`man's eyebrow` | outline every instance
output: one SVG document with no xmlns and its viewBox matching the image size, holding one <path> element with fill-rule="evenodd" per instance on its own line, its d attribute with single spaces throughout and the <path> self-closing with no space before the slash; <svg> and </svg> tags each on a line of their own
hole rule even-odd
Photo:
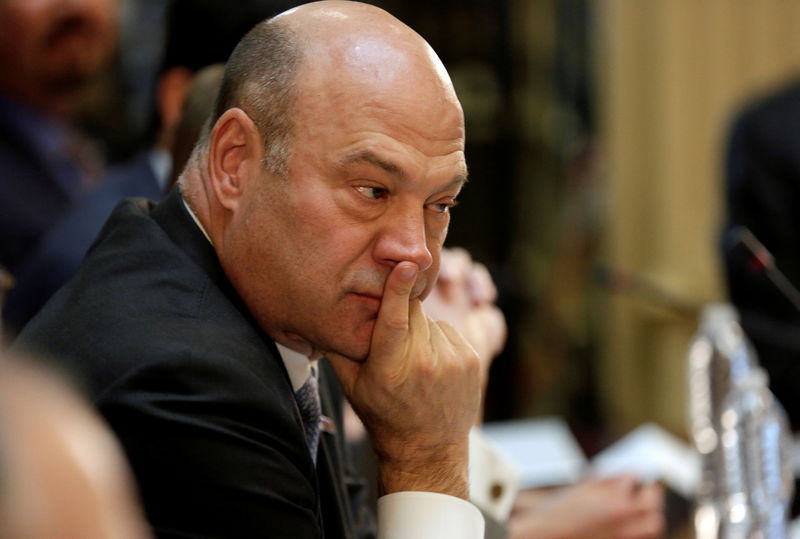
<svg viewBox="0 0 800 539">
<path fill-rule="evenodd" d="M 366 163 L 375 166 L 400 179 L 406 179 L 406 173 L 396 164 L 381 158 L 373 152 L 369 150 L 362 150 L 345 156 L 340 162 L 340 166 L 345 166 L 358 163 Z"/>
<path fill-rule="evenodd" d="M 380 157 L 370 150 L 360 150 L 360 151 L 350 154 L 340 160 L 340 166 L 345 166 L 357 163 L 366 163 L 375 166 L 400 179 L 406 179 L 407 175 L 403 169 L 395 163 L 386 160 Z M 465 167 L 464 171 L 458 174 L 445 186 L 443 190 L 447 189 L 458 184 L 465 184 L 468 180 L 468 175 Z"/>
<path fill-rule="evenodd" d="M 453 178 L 442 190 L 446 190 L 458 185 L 462 186 L 468 182 L 468 176 L 466 171 L 462 173 L 460 173 Z"/>
</svg>

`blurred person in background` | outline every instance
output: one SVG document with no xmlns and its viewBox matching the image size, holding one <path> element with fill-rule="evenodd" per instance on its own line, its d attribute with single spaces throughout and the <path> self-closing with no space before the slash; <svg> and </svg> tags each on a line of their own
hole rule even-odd
<svg viewBox="0 0 800 539">
<path fill-rule="evenodd" d="M 14 275 L 45 230 L 102 177 L 103 163 L 99 153 L 70 123 L 77 106 L 92 79 L 108 64 L 116 47 L 118 6 L 115 0 L 0 0 L 0 145 L 0 264 Z"/>
<path fill-rule="evenodd" d="M 176 129 L 186 95 L 197 71 L 213 63 L 224 63 L 238 40 L 257 23 L 297 3 L 284 0 L 249 0 L 238 3 L 235 10 L 221 0 L 175 0 L 167 11 L 166 44 L 157 82 L 152 108 L 152 128 L 149 137 L 150 145 L 129 160 L 110 168 L 100 185 L 65 212 L 29 251 L 25 258 L 14 268 L 15 286 L 10 292 L 3 313 L 7 338 L 12 339 L 49 299 L 75 272 L 88 249 L 117 203 L 126 198 L 137 196 L 159 201 L 171 185 L 180 170 L 173 171 L 172 155 Z"/>
<path fill-rule="evenodd" d="M 183 105 L 180 120 L 176 128 L 172 149 L 173 171 L 169 182 L 170 186 L 177 182 L 179 176 L 187 162 L 205 124 L 212 112 L 224 71 L 224 64 L 213 64 L 197 72 L 192 82 Z"/>
<path fill-rule="evenodd" d="M 94 410 L 57 374 L 40 365 L 10 357 L 0 349 L 0 537 L 7 539 L 91 538 L 96 539 L 143 539 L 149 537 L 148 527 L 140 508 L 131 475 L 119 444 Z"/>
</svg>

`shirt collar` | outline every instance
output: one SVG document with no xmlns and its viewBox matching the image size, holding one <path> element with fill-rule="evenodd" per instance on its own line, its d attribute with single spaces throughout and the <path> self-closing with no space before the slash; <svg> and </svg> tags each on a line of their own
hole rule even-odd
<svg viewBox="0 0 800 539">
<path fill-rule="evenodd" d="M 285 366 L 291 382 L 294 391 L 299 390 L 309 376 L 316 376 L 316 372 L 317 360 L 310 361 L 308 357 L 276 342 L 277 347 Z"/>
<path fill-rule="evenodd" d="M 209 242 L 213 245 L 213 243 L 210 238 L 207 232 L 199 220 L 196 215 L 187 203 L 185 199 L 181 195 L 181 200 L 185 208 L 197 226 Z"/>
</svg>

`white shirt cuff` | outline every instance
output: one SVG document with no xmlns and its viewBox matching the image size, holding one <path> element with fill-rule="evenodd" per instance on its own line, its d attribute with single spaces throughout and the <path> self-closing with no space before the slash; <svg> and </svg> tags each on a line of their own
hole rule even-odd
<svg viewBox="0 0 800 539">
<path fill-rule="evenodd" d="M 484 539 L 484 519 L 478 508 L 463 499 L 439 493 L 413 491 L 415 492 L 398 492 L 383 496 L 378 499 L 378 539 L 384 539 Z"/>
<path fill-rule="evenodd" d="M 505 522 L 509 516 L 519 489 L 520 473 L 516 465 L 503 455 L 490 439 L 483 434 L 478 428 L 473 427 L 470 433 L 469 448 L 469 463 L 470 501 L 499 523 Z"/>
</svg>

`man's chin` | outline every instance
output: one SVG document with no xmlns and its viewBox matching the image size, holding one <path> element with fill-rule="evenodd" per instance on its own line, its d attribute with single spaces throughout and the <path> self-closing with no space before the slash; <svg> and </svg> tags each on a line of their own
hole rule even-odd
<svg viewBox="0 0 800 539">
<path fill-rule="evenodd" d="M 348 347 L 347 353 L 338 353 L 341 355 L 355 362 L 359 363 L 363 363 L 367 360 L 369 353 L 369 345 L 365 348 L 361 346 L 355 346 L 353 347 Z"/>
<path fill-rule="evenodd" d="M 339 335 L 332 336 L 333 338 L 331 349 L 353 361 L 361 363 L 365 362 L 369 356 L 373 331 L 376 320 L 372 319 L 362 323 L 350 330 L 343 329 Z"/>
<path fill-rule="evenodd" d="M 367 342 L 335 343 L 339 346 L 333 346 L 329 349 L 335 353 L 358 363 L 362 363 L 366 361 L 369 355 L 370 344 L 368 340 Z"/>
</svg>

